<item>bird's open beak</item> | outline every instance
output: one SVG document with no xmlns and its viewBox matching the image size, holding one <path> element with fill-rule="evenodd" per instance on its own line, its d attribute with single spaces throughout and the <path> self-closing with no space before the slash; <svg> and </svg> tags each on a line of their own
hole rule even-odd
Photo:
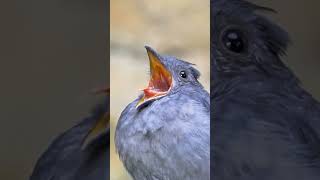
<svg viewBox="0 0 320 180">
<path fill-rule="evenodd" d="M 109 127 L 109 124 L 110 116 L 109 112 L 105 112 L 102 116 L 97 119 L 96 123 L 91 127 L 88 133 L 84 138 L 81 149 L 84 149 L 96 138 L 100 135 L 106 132 Z M 109 96 L 110 90 L 109 88 L 103 88 L 95 90 L 94 89 L 93 93 L 98 94 L 105 95 Z"/>
<path fill-rule="evenodd" d="M 84 139 L 83 143 L 82 144 L 82 149 L 85 149 L 90 143 L 91 142 L 100 135 L 106 132 L 109 127 L 109 121 L 110 117 L 109 113 L 105 113 L 103 117 L 100 117 L 99 121 L 98 119 L 97 121 L 90 130 Z"/>
<path fill-rule="evenodd" d="M 136 106 L 137 108 L 143 104 L 147 102 L 164 96 L 168 93 L 172 86 L 173 81 L 171 73 L 168 70 L 163 64 L 160 59 L 160 56 L 151 48 L 146 46 L 147 53 L 149 58 L 150 66 L 150 72 L 151 72 L 150 76 L 149 85 L 142 91 L 144 91 L 144 95 L 139 101 Z"/>
</svg>

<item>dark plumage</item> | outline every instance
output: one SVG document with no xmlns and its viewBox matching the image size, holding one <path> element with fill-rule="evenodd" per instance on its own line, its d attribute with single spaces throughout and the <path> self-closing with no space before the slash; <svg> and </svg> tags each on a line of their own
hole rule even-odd
<svg viewBox="0 0 320 180">
<path fill-rule="evenodd" d="M 95 109 L 92 111 L 91 115 L 83 120 L 78 124 L 57 137 L 39 159 L 29 180 L 96 180 L 109 179 L 109 130 L 104 123 L 108 122 L 109 103 L 106 98 L 101 104 L 97 105 Z M 85 142 L 89 134 L 97 124 L 99 122 L 103 122 L 98 126 L 103 132 L 94 137 L 90 138 L 88 142 Z"/>
<path fill-rule="evenodd" d="M 289 39 L 286 32 L 266 18 L 256 13 L 258 11 L 273 11 L 241 0 L 211 0 L 211 57 L 212 85 L 211 89 L 212 145 L 211 151 L 213 161 L 211 168 L 213 179 L 224 180 L 320 180 L 320 104 L 301 87 L 296 77 L 285 65 L 280 58 L 285 52 Z"/>
</svg>

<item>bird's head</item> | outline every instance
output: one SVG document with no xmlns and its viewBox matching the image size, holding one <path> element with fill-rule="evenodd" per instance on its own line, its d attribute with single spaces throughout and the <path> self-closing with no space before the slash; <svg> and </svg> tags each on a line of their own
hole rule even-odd
<svg viewBox="0 0 320 180">
<path fill-rule="evenodd" d="M 143 90 L 143 95 L 136 105 L 137 109 L 138 108 L 144 105 L 148 104 L 153 101 L 161 98 L 170 94 L 178 91 L 182 87 L 186 85 L 192 85 L 201 86 L 197 79 L 199 78 L 200 72 L 193 67 L 193 64 L 183 61 L 171 56 L 162 56 L 150 47 L 146 46 L 147 53 L 149 58 L 150 66 L 150 78 L 148 86 Z"/>
<path fill-rule="evenodd" d="M 277 25 L 271 22 L 266 17 L 256 12 L 260 11 L 269 12 L 274 12 L 274 10 L 264 7 L 258 6 L 243 0 L 211 0 L 211 52 L 211 68 L 214 81 L 217 78 L 222 79 L 235 76 L 239 76 L 239 74 L 245 74 L 249 72 L 261 72 L 276 75 L 288 70 L 279 57 L 284 54 L 289 40 L 288 34 Z"/>
</svg>

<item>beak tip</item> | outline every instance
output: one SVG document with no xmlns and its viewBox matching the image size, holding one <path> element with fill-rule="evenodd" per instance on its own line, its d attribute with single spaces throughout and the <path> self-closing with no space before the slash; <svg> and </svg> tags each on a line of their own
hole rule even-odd
<svg viewBox="0 0 320 180">
<path fill-rule="evenodd" d="M 154 49 L 147 45 L 145 45 L 145 47 L 147 51 L 148 56 L 150 61 L 156 61 L 154 60 L 158 61 L 161 61 L 161 57 Z"/>
<path fill-rule="evenodd" d="M 151 48 L 150 47 L 150 46 L 146 44 L 146 45 L 143 46 L 147 49 Z"/>
<path fill-rule="evenodd" d="M 156 51 L 151 47 L 147 45 L 144 46 L 148 53 L 150 53 L 154 55 L 157 55 Z"/>
</svg>

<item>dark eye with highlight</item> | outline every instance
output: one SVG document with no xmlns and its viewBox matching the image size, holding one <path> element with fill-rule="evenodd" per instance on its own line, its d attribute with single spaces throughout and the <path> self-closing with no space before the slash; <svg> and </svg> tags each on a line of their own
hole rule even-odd
<svg viewBox="0 0 320 180">
<path fill-rule="evenodd" d="M 187 78 L 187 73 L 184 71 L 180 71 L 180 74 L 179 72 L 180 77 L 185 78 L 183 79 Z"/>
<path fill-rule="evenodd" d="M 245 51 L 246 49 L 246 40 L 244 35 L 240 30 L 234 29 L 229 29 L 223 33 L 222 42 L 225 47 L 225 48 L 234 53 L 241 53 Z"/>
</svg>

